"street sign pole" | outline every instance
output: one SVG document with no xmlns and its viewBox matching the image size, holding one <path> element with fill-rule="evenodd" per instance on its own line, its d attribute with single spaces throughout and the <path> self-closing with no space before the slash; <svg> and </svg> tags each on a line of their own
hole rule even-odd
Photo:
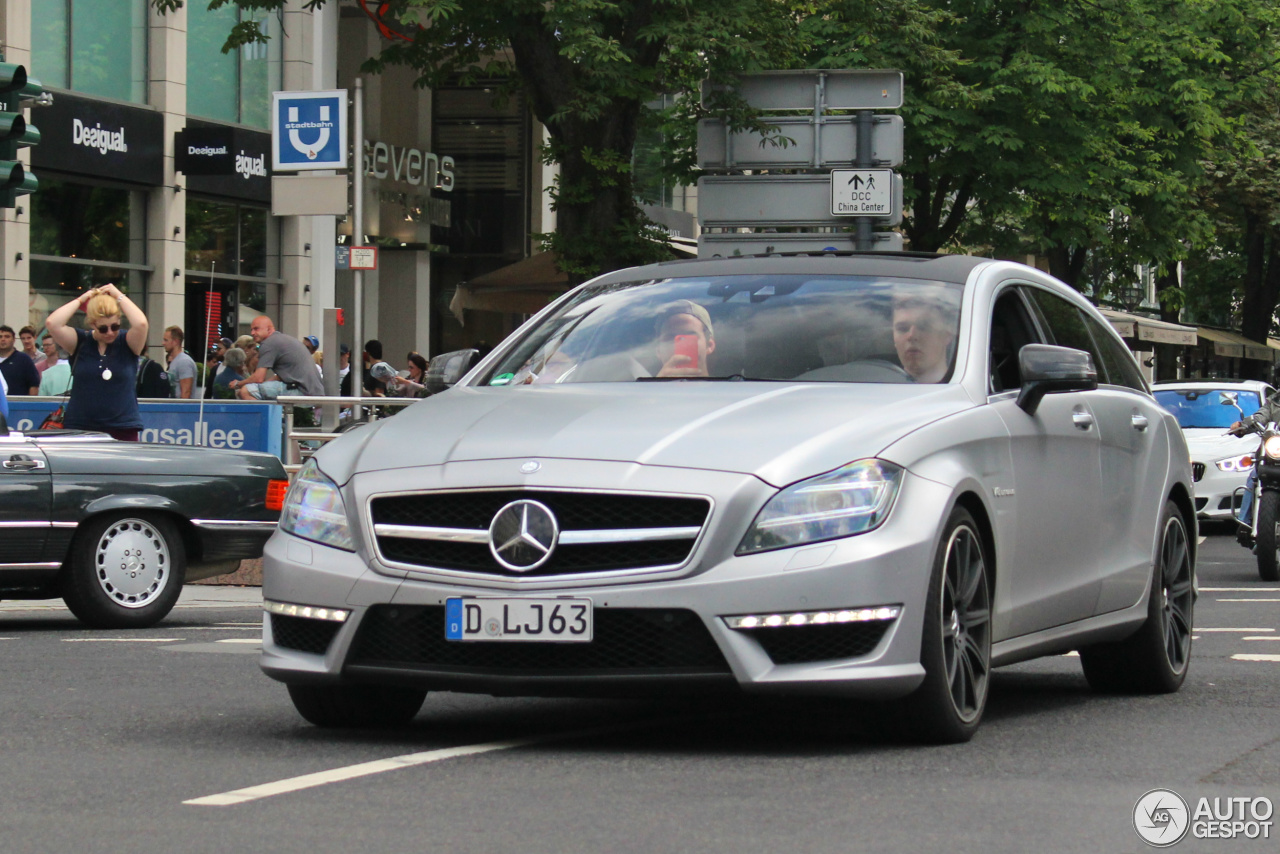
<svg viewBox="0 0 1280 854">
<path fill-rule="evenodd" d="M 361 77 L 357 76 L 354 83 L 353 120 L 354 154 L 353 183 L 353 222 L 352 247 L 359 246 L 364 243 L 363 212 L 364 198 L 363 119 L 363 82 Z M 363 395 L 363 280 L 364 274 L 361 269 L 353 269 L 353 340 L 350 373 L 352 378 L 351 393 L 358 398 Z M 358 420 L 361 415 L 361 407 L 355 406 L 353 412 L 353 417 Z"/>
<path fill-rule="evenodd" d="M 874 117 L 873 111 L 860 109 L 857 113 L 856 156 L 856 167 L 861 168 L 868 168 L 874 165 L 871 140 Z M 857 218 L 855 246 L 857 250 L 864 251 L 871 250 L 874 246 L 874 223 L 870 217 L 862 216 Z"/>
</svg>

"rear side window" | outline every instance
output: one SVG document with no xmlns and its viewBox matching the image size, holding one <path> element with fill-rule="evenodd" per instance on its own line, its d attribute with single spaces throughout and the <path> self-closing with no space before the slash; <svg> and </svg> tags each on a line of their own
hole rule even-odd
<svg viewBox="0 0 1280 854">
<path fill-rule="evenodd" d="M 1053 293 L 1037 288 L 1028 287 L 1026 291 L 1046 322 L 1054 343 L 1059 346 L 1074 348 L 1090 353 L 1096 369 L 1101 373 L 1105 372 L 1106 364 L 1085 324 L 1085 315 L 1069 301 Z"/>
</svg>

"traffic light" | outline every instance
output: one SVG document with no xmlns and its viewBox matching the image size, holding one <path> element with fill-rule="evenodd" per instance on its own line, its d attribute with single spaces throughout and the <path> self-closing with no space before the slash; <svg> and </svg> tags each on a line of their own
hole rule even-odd
<svg viewBox="0 0 1280 854">
<path fill-rule="evenodd" d="M 0 95 L 4 96 L 0 115 L 0 207 L 14 208 L 17 196 L 36 192 L 39 180 L 18 161 L 17 153 L 19 148 L 38 144 L 40 139 L 39 130 L 27 123 L 21 112 L 21 100 L 38 98 L 44 91 L 39 81 L 29 77 L 23 65 L 0 62 Z"/>
</svg>

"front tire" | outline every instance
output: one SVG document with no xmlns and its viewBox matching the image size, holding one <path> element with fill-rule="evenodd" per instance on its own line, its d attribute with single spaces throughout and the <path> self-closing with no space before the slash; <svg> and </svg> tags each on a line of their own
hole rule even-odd
<svg viewBox="0 0 1280 854">
<path fill-rule="evenodd" d="M 1097 645 L 1079 650 L 1085 678 L 1095 691 L 1106 693 L 1152 694 L 1177 692 L 1185 679 L 1191 654 L 1194 600 L 1194 572 L 1186 526 L 1176 505 L 1170 500 L 1164 509 L 1161 545 L 1154 568 L 1146 620 L 1138 631 L 1122 642 Z"/>
<path fill-rule="evenodd" d="M 133 629 L 152 626 L 167 616 L 177 601 L 185 578 L 186 562 L 184 542 L 175 524 L 163 515 L 122 512 L 95 517 L 82 524 L 71 546 L 71 553 L 64 566 L 60 587 L 64 601 L 77 618 L 94 628 Z"/>
<path fill-rule="evenodd" d="M 1280 581 L 1280 556 L 1277 551 L 1280 547 L 1280 539 L 1277 535 L 1277 530 L 1280 526 L 1280 492 L 1273 489 L 1264 489 L 1259 500 L 1256 546 L 1256 553 L 1259 575 L 1262 580 L 1271 582 Z"/>
<path fill-rule="evenodd" d="M 910 695 L 889 708 L 901 732 L 911 740 L 939 744 L 968 742 L 977 731 L 985 709 L 990 679 L 991 641 L 991 604 L 990 581 L 983 540 L 978 525 L 968 511 L 957 506 L 949 518 L 934 563 L 925 610 L 920 659 L 926 671 L 924 682 Z"/>
<path fill-rule="evenodd" d="M 409 723 L 419 712 L 427 694 L 426 690 L 389 686 L 351 685 L 291 685 L 287 686 L 290 697 L 298 713 L 309 722 L 322 728 L 365 728 L 380 729 L 400 727 Z"/>
</svg>

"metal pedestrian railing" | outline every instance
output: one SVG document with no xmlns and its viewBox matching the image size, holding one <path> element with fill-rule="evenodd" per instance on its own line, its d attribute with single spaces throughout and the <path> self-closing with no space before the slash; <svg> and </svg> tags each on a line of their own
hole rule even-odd
<svg viewBox="0 0 1280 854">
<path fill-rule="evenodd" d="M 390 416 L 404 407 L 419 402 L 420 398 L 373 397 L 285 396 L 276 399 L 283 407 L 284 437 L 283 460 L 285 469 L 292 477 L 311 455 L 326 443 L 341 436 L 348 429 L 356 424 L 369 422 Z M 320 427 L 299 427 L 295 410 L 305 408 L 317 414 Z"/>
</svg>

